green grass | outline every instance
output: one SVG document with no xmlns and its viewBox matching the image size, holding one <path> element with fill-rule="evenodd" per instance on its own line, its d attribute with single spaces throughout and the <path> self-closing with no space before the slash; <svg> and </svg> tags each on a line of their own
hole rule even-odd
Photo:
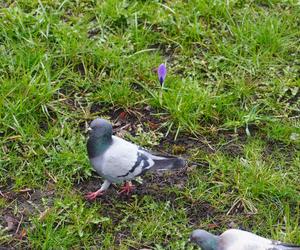
<svg viewBox="0 0 300 250">
<path fill-rule="evenodd" d="M 139 249 L 143 247 L 153 249 L 194 249 L 186 244 L 189 233 L 199 227 L 218 233 L 231 226 L 241 227 L 267 237 L 300 244 L 299 211 L 300 189 L 299 181 L 300 165 L 300 91 L 299 68 L 300 57 L 299 4 L 295 1 L 270 0 L 266 1 L 121 1 L 21 0 L 0 3 L 0 189 L 5 197 L 0 196 L 0 213 L 22 220 L 17 235 L 7 231 L 4 217 L 0 219 L 0 245 L 13 245 L 20 248 L 45 249 Z M 124 137 L 149 148 L 182 153 L 194 162 L 208 162 L 209 167 L 193 167 L 192 162 L 184 176 L 146 177 L 139 189 L 147 188 L 146 192 L 138 191 L 129 199 L 119 198 L 113 189 L 107 197 L 92 204 L 85 201 L 83 196 L 95 179 L 87 158 L 85 143 L 85 128 L 92 119 L 99 116 L 114 120 L 122 110 L 132 118 L 133 130 Z M 160 86 L 154 69 L 162 62 L 167 62 L 168 73 L 163 91 Z M 21 191 L 26 188 L 32 189 L 29 193 L 46 192 L 32 200 Z M 21 230 L 26 231 L 26 236 L 19 240 Z M 159 125 L 153 127 L 153 120 Z M 150 107 L 152 114 L 147 113 Z"/>
</svg>

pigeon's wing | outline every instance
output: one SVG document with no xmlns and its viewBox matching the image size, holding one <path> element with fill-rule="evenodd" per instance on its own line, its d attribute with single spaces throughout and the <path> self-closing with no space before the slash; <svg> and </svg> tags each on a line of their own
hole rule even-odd
<svg viewBox="0 0 300 250">
<path fill-rule="evenodd" d="M 119 182 L 125 180 L 129 180 L 134 178 L 140 175 L 144 172 L 150 168 L 155 164 L 153 160 L 146 155 L 139 151 L 139 147 L 138 146 L 120 138 L 113 135 L 113 142 L 109 148 L 105 152 L 102 156 L 101 171 L 105 178 L 113 182 Z"/>
<path fill-rule="evenodd" d="M 300 247 L 298 246 L 287 244 L 277 241 L 275 241 L 261 237 L 252 233 L 246 231 L 235 229 L 229 229 L 223 233 L 220 237 L 219 246 L 220 246 L 218 250 L 300 250 Z"/>
<path fill-rule="evenodd" d="M 145 172 L 149 170 L 170 169 L 174 169 L 179 168 L 185 166 L 186 162 L 182 159 L 176 157 L 157 155 L 153 155 L 148 151 L 134 144 L 113 135 L 113 141 L 109 148 L 105 152 L 101 157 L 101 172 L 104 177 L 112 182 L 119 182 L 125 180 L 130 180 L 145 173 Z"/>
<path fill-rule="evenodd" d="M 226 244 L 217 249 L 220 250 L 280 250 L 276 248 L 272 248 L 272 246 L 270 245 L 262 245 L 256 242 L 246 242 L 242 240 L 236 240 L 236 241 Z"/>
</svg>

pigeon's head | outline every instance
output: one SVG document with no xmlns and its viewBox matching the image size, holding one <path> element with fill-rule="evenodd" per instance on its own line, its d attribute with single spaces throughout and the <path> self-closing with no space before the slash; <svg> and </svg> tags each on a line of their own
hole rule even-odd
<svg viewBox="0 0 300 250">
<path fill-rule="evenodd" d="M 112 136 L 112 126 L 107 120 L 98 118 L 91 122 L 89 129 L 89 133 L 91 138 L 106 138 L 110 139 Z"/>
<path fill-rule="evenodd" d="M 190 241 L 195 243 L 199 245 L 203 250 L 216 250 L 217 248 L 217 236 L 214 235 L 204 230 L 198 229 L 196 230 L 194 230 L 190 236 Z"/>
</svg>

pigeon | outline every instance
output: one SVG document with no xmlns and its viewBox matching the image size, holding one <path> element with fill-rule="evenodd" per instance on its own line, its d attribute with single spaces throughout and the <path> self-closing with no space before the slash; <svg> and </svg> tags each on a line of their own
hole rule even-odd
<svg viewBox="0 0 300 250">
<path fill-rule="evenodd" d="M 214 235 L 204 230 L 197 229 L 193 231 L 190 237 L 190 241 L 195 243 L 199 245 L 202 250 L 300 250 L 300 246 L 298 245 L 289 244 L 264 238 L 249 232 L 237 229 L 231 229 L 227 230 L 219 236 Z"/>
<path fill-rule="evenodd" d="M 89 129 L 89 137 L 87 143 L 88 156 L 91 164 L 98 174 L 104 178 L 104 182 L 99 190 L 87 194 L 86 197 L 89 200 L 93 200 L 102 195 L 109 187 L 111 183 L 121 183 L 125 181 L 125 184 L 120 193 L 125 193 L 129 194 L 134 188 L 130 180 L 141 175 L 150 170 L 161 170 L 178 169 L 183 167 L 187 164 L 184 159 L 172 156 L 159 155 L 155 155 L 144 149 L 134 144 L 112 134 L 112 125 L 107 120 L 98 118 L 91 122 Z"/>
</svg>

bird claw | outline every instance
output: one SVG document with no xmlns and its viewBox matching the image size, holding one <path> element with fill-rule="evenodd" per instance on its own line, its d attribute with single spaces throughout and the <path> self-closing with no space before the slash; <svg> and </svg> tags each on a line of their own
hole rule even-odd
<svg viewBox="0 0 300 250">
<path fill-rule="evenodd" d="M 87 194 L 86 194 L 85 198 L 90 201 L 94 201 L 97 197 L 103 195 L 104 193 L 103 191 L 99 191 L 99 190 L 95 192 L 90 192 Z"/>
<path fill-rule="evenodd" d="M 135 189 L 135 185 L 132 184 L 128 182 L 126 182 L 126 183 L 121 189 L 118 193 L 121 194 L 125 193 L 125 194 L 129 195 L 129 193 L 133 191 Z"/>
</svg>

